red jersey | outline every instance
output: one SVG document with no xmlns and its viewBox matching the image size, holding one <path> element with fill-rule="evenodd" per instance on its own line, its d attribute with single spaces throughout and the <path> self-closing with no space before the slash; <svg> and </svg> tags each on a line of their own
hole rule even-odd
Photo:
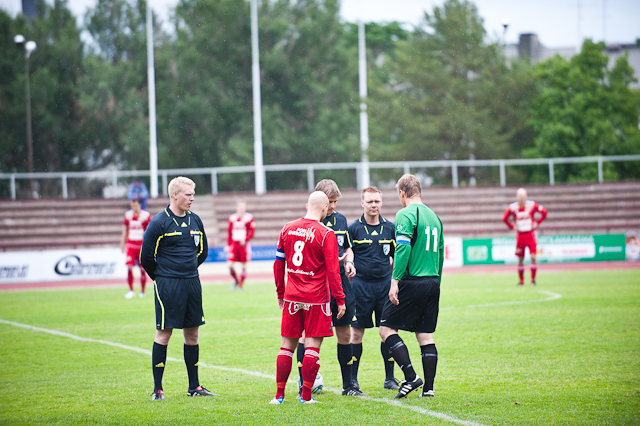
<svg viewBox="0 0 640 426">
<path fill-rule="evenodd" d="M 541 214 L 540 218 L 537 222 L 538 226 L 547 216 L 547 211 L 545 208 L 533 201 L 527 200 L 522 208 L 517 202 L 511 203 L 503 215 L 502 220 L 512 229 L 516 229 L 520 233 L 525 233 L 533 231 L 533 224 L 535 221 L 535 213 L 537 212 Z M 513 224 L 509 219 L 513 216 Z"/>
<path fill-rule="evenodd" d="M 338 305 L 343 305 L 345 299 L 339 271 L 337 240 L 334 231 L 314 219 L 301 218 L 285 225 L 280 233 L 274 265 L 274 274 L 278 298 L 293 302 L 313 304 L 322 304 L 330 302 L 330 295 L 334 296 Z M 285 287 L 285 269 L 288 277 Z"/>
<path fill-rule="evenodd" d="M 235 213 L 229 217 L 228 226 L 228 238 L 227 245 L 231 246 L 233 242 L 247 243 L 253 236 L 255 231 L 255 225 L 253 217 L 251 214 L 247 213 L 240 217 Z"/>
<path fill-rule="evenodd" d="M 127 239 L 127 245 L 130 246 L 141 247 L 142 245 L 144 232 L 151 221 L 151 214 L 145 210 L 141 210 L 137 216 L 133 210 L 128 210 L 124 215 L 123 225 L 128 228 Z"/>
</svg>

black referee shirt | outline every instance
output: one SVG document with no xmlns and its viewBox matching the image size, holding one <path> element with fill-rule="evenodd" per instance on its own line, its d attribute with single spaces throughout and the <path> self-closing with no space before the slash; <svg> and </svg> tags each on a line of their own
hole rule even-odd
<svg viewBox="0 0 640 426">
<path fill-rule="evenodd" d="M 377 281 L 383 280 L 391 277 L 392 267 L 389 259 L 394 256 L 395 242 L 395 227 L 393 223 L 384 219 L 380 214 L 379 218 L 380 224 L 373 226 L 367 224 L 363 214 L 361 218 L 351 223 L 347 229 L 353 245 L 352 249 L 354 253 L 354 262 L 356 269 L 356 276 L 364 280 Z"/>
<path fill-rule="evenodd" d="M 338 243 L 339 253 L 339 257 L 342 257 L 345 249 L 353 247 L 347 230 L 348 226 L 346 217 L 335 210 L 331 215 L 328 216 L 321 222 L 334 231 Z M 343 262 L 340 262 L 340 272 L 344 274 L 344 267 Z"/>
<path fill-rule="evenodd" d="M 143 243 L 140 256 L 140 263 L 151 278 L 155 280 L 156 276 L 178 278 L 193 278 L 198 276 L 198 267 L 208 257 L 208 243 L 202 222 L 198 215 L 189 211 L 184 217 L 175 216 L 168 206 L 153 218 L 144 234 Z"/>
</svg>

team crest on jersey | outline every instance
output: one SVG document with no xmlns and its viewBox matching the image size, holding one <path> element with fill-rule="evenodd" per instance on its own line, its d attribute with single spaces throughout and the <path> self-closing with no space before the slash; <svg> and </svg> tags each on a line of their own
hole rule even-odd
<svg viewBox="0 0 640 426">
<path fill-rule="evenodd" d="M 342 235 L 338 235 L 337 238 L 338 245 L 341 246 L 344 244 L 344 236 Z"/>
<path fill-rule="evenodd" d="M 200 242 L 200 235 L 194 235 L 194 242 L 195 246 L 199 246 Z"/>
<path fill-rule="evenodd" d="M 390 251 L 390 244 L 383 244 L 383 251 L 384 255 L 389 255 Z"/>
</svg>

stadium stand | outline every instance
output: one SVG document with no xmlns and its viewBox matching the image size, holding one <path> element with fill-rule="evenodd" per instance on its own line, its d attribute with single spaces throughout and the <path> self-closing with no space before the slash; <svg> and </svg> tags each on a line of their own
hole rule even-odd
<svg viewBox="0 0 640 426">
<path fill-rule="evenodd" d="M 0 212 L 3 218 L 0 222 L 0 250 L 6 251 L 82 247 L 118 247 L 122 227 L 122 215 L 129 207 L 125 199 L 83 199 L 49 200 L 3 200 L 0 204 Z M 581 184 L 568 184 L 552 186 L 527 186 L 529 197 L 549 209 L 549 214 L 539 233 L 548 235 L 575 234 L 622 233 L 640 229 L 640 182 L 621 182 L 589 185 Z M 256 222 L 256 233 L 252 245 L 274 245 L 284 223 L 304 215 L 307 192 L 299 191 L 273 192 L 260 196 L 250 193 L 225 193 L 214 196 L 197 196 L 193 209 L 203 220 L 211 246 L 222 246 L 226 244 L 227 217 L 234 212 L 237 199 L 247 201 L 247 211 L 253 214 Z M 500 220 L 508 204 L 515 200 L 516 187 L 481 187 L 453 188 L 431 187 L 423 190 L 423 199 L 442 219 L 446 235 L 474 237 L 512 235 Z M 345 188 L 337 208 L 351 222 L 362 215 L 359 191 Z M 400 206 L 395 190 L 384 189 L 382 215 L 392 220 Z M 148 209 L 153 215 L 168 205 L 165 197 L 149 201 Z"/>
</svg>

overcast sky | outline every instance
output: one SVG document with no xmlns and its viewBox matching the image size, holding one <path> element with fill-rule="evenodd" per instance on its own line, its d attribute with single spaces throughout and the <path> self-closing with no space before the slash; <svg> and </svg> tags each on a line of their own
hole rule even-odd
<svg viewBox="0 0 640 426">
<path fill-rule="evenodd" d="M 632 43 L 640 37 L 640 0 L 474 0 L 484 21 L 486 29 L 489 35 L 495 38 L 502 36 L 503 22 L 509 22 L 505 40 L 510 43 L 516 43 L 520 33 L 536 33 L 543 44 L 549 47 L 566 47 L 578 45 L 579 38 L 591 38 L 597 41 L 605 39 L 609 43 Z M 380 22 L 398 21 L 416 25 L 422 20 L 425 11 L 431 11 L 434 6 L 442 5 L 445 0 L 341 0 L 341 15 L 344 20 L 354 22 L 358 20 Z M 178 0 L 152 0 L 152 7 L 165 22 L 168 18 L 170 9 L 177 4 Z M 69 0 L 68 3 L 75 16 L 83 16 L 86 10 L 96 4 L 96 0 Z M 0 7 L 13 15 L 21 11 L 21 0 L 0 0 Z"/>
</svg>

